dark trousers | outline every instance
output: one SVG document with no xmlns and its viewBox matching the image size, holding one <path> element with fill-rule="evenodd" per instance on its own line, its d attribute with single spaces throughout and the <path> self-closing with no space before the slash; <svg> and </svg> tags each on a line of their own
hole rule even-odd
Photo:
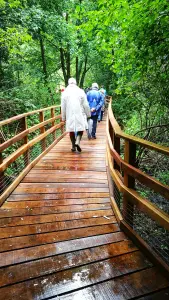
<svg viewBox="0 0 169 300">
<path fill-rule="evenodd" d="M 97 125 L 98 115 L 93 115 L 95 116 L 91 116 L 91 118 L 93 121 L 92 133 L 92 137 L 95 137 L 96 135 L 96 131 Z"/>
<path fill-rule="evenodd" d="M 100 119 L 102 122 L 103 116 L 104 111 L 101 111 L 101 117 Z"/>
<path fill-rule="evenodd" d="M 72 140 L 72 137 L 75 141 L 75 132 L 69 132 L 70 139 Z M 83 131 L 78 131 L 77 134 L 78 135 L 82 136 L 83 135 Z"/>
</svg>

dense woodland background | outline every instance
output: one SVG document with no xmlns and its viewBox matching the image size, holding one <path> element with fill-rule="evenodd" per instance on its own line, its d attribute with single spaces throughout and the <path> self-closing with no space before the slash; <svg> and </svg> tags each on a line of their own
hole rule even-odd
<svg viewBox="0 0 169 300">
<path fill-rule="evenodd" d="M 67 85 L 68 78 L 72 76 L 76 77 L 79 86 L 83 88 L 90 86 L 93 81 L 104 85 L 109 95 L 113 95 L 113 107 L 117 120 L 126 132 L 163 145 L 169 146 L 168 132 L 169 126 L 169 35 L 168 27 L 169 21 L 169 1 L 165 0 L 97 0 L 93 1 L 87 0 L 12 0 L 6 1 L 0 0 L 0 120 L 28 111 L 60 103 L 59 87 Z M 169 164 L 165 157 L 159 156 L 154 158 L 153 153 L 138 152 L 138 164 L 141 164 L 142 160 L 146 161 L 146 171 L 151 174 L 155 172 L 156 177 L 169 184 Z"/>
</svg>

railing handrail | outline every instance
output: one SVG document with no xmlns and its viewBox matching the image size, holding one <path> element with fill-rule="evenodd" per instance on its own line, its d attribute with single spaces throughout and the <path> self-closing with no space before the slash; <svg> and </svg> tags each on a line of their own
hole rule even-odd
<svg viewBox="0 0 169 300">
<path fill-rule="evenodd" d="M 36 110 L 29 112 L 28 112 L 14 116 L 5 120 L 1 121 L 0 122 L 0 127 L 6 125 L 15 121 L 17 121 L 23 118 L 37 113 L 46 111 L 52 109 L 60 108 L 60 105 L 56 105 L 48 107 L 41 109 Z"/>
<path fill-rule="evenodd" d="M 144 140 L 144 139 L 133 136 L 123 132 L 120 127 L 118 123 L 115 118 L 111 108 L 112 103 L 111 100 L 109 104 L 108 113 L 109 119 L 111 123 L 113 128 L 114 128 L 115 135 L 119 137 L 129 141 L 140 145 L 145 147 L 146 148 L 150 148 L 148 149 L 154 150 L 167 155 L 169 156 L 169 147 L 164 146 L 148 141 Z"/>
<path fill-rule="evenodd" d="M 164 154 L 168 156 L 169 154 L 169 148 L 151 142 L 126 134 L 122 131 L 113 114 L 112 109 L 112 101 L 110 101 L 108 109 L 107 125 L 106 129 L 107 141 L 106 158 L 111 202 L 118 222 L 120 226 L 135 242 L 147 252 L 150 257 L 153 256 L 152 260 L 156 263 L 161 266 L 163 270 L 169 274 L 169 267 L 163 259 L 152 249 L 150 247 L 138 234 L 133 227 L 134 215 L 134 207 L 136 207 L 138 211 L 146 215 L 160 226 L 169 232 L 169 215 L 146 198 L 143 198 L 135 189 L 135 181 L 136 179 L 145 186 L 162 195 L 165 199 L 169 200 L 169 186 L 162 183 L 151 176 L 147 175 L 139 169 L 136 164 L 136 144 L 141 145 L 141 146 Z M 120 139 L 124 139 L 124 160 L 120 155 L 121 148 L 120 143 Z M 116 201 L 117 196 L 123 198 L 120 200 Z M 118 196 L 116 188 L 121 195 L 122 196 Z"/>
<path fill-rule="evenodd" d="M 137 168 L 125 162 L 120 156 L 114 149 L 111 141 L 109 133 L 107 133 L 107 139 L 110 152 L 113 157 L 118 165 L 120 166 L 120 170 L 123 171 L 125 171 L 130 175 L 137 179 L 137 177 L 140 181 L 141 182 L 151 188 L 156 192 L 158 188 L 158 191 L 161 195 L 165 197 L 169 200 L 169 186 L 163 184 L 159 181 L 154 178 L 153 177 L 146 174 Z"/>
<path fill-rule="evenodd" d="M 13 121 L 19 121 L 14 126 L 19 126 L 19 133 L 14 132 L 13 137 L 8 134 L 9 138 L 0 144 L 0 193 L 1 191 L 0 200 L 0 205 L 4 202 L 9 195 L 19 183 L 22 179 L 39 160 L 42 156 L 48 152 L 64 135 L 64 125 L 65 123 L 61 121 L 61 105 L 52 106 L 45 108 L 18 115 L 8 119 L 0 122 L 1 131 L 2 137 L 6 130 L 6 126 L 10 125 Z M 22 171 L 18 171 L 18 175 L 14 173 L 11 184 L 11 179 L 8 173 L 8 168 L 9 168 L 14 161 L 15 165 L 18 158 L 20 166 L 21 164 Z M 27 121 L 27 117 L 34 114 L 39 114 L 39 123 L 32 126 L 28 128 Z M 46 121 L 44 117 L 44 112 L 49 110 L 49 114 L 47 117 Z M 12 147 L 8 152 L 8 148 L 15 144 L 18 146 L 13 148 Z M 35 154 L 31 154 L 33 149 L 36 150 Z M 56 125 L 55 121 L 60 120 L 57 124 Z M 34 148 L 37 144 L 38 150 Z M 32 135 L 36 131 L 36 136 Z M 59 111 L 55 110 L 59 107 Z M 18 141 L 20 145 L 16 144 Z M 12 148 L 12 150 L 14 152 L 10 153 Z M 57 116 L 55 115 L 57 111 Z M 11 172 L 12 168 L 9 171 Z M 49 126 L 46 128 L 45 126 Z M 1 141 L 3 140 L 1 137 Z"/>
<path fill-rule="evenodd" d="M 25 130 L 18 134 L 1 144 L 0 145 L 0 151 L 3 151 L 10 146 L 19 141 L 29 134 L 52 122 L 58 119 L 60 119 L 61 115 L 57 116 L 53 118 L 51 118 L 45 121 L 40 123 L 40 124 L 35 125 Z"/>
</svg>

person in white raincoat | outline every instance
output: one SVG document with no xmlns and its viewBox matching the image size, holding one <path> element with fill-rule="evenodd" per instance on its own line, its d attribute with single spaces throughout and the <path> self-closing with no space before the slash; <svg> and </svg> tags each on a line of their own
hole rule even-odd
<svg viewBox="0 0 169 300">
<path fill-rule="evenodd" d="M 66 121 L 66 131 L 69 132 L 71 141 L 72 143 L 72 152 L 76 151 L 76 147 L 79 152 L 81 152 L 80 141 L 82 137 L 83 133 L 83 132 L 86 128 L 86 118 L 90 117 L 91 116 L 90 109 L 85 93 L 85 92 L 76 85 L 76 81 L 74 78 L 70 78 L 68 82 L 68 86 L 62 94 L 61 99 L 61 105 L 62 121 Z M 77 136 L 75 140 L 75 137 L 75 133 L 77 133 Z"/>
</svg>

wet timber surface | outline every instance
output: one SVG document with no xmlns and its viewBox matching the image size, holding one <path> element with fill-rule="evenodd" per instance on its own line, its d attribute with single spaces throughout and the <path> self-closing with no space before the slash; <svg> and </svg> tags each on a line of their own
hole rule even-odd
<svg viewBox="0 0 169 300">
<path fill-rule="evenodd" d="M 159 271 L 129 239 L 120 229 L 118 225 L 110 204 L 108 183 L 107 179 L 105 154 L 106 146 L 106 122 L 104 121 L 98 124 L 96 140 L 88 140 L 85 133 L 81 143 L 82 153 L 71 153 L 69 137 L 65 136 L 49 153 L 45 155 L 27 175 L 9 197 L 0 209 L 0 299 L 10 300 L 61 299 L 69 300 L 120 299 L 169 299 L 169 282 Z"/>
</svg>

